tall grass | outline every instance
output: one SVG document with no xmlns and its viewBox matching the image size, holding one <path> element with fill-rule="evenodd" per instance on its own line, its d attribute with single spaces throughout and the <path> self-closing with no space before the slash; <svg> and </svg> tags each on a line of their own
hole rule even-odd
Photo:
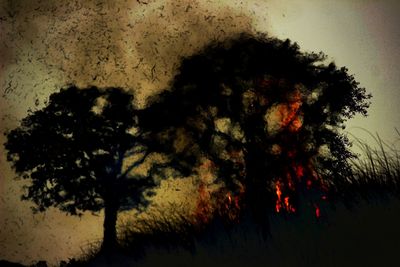
<svg viewBox="0 0 400 267">
<path fill-rule="evenodd" d="M 349 193 L 359 194 L 367 198 L 378 194 L 382 196 L 390 194 L 391 195 L 400 196 L 400 150 L 393 144 L 389 144 L 381 139 L 378 134 L 373 134 L 364 129 L 375 142 L 374 144 L 369 144 L 353 135 L 355 141 L 355 145 L 360 149 L 361 153 L 358 157 L 350 160 L 353 170 L 352 174 L 348 179 L 348 187 Z M 399 138 L 395 141 L 400 141 L 400 132 L 396 129 Z"/>
<path fill-rule="evenodd" d="M 385 205 L 367 202 L 372 199 L 380 200 L 393 196 L 400 197 L 400 151 L 395 147 L 382 140 L 379 136 L 370 134 L 376 144 L 368 144 L 355 136 L 356 144 L 363 153 L 357 158 L 351 159 L 353 172 L 338 192 L 342 194 L 346 201 L 357 201 L 361 203 L 355 211 L 347 211 L 343 208 L 327 211 L 333 219 L 329 224 L 318 224 L 318 220 L 303 215 L 286 220 L 277 214 L 271 214 L 272 240 L 263 240 L 252 222 L 242 220 L 240 225 L 230 226 L 217 218 L 208 225 L 196 223 L 187 211 L 174 207 L 169 210 L 158 210 L 144 219 L 124 220 L 119 228 L 120 250 L 115 261 L 105 263 L 97 253 L 97 244 L 92 245 L 80 260 L 73 260 L 63 266 L 159 266 L 177 262 L 179 266 L 213 266 L 245 266 L 264 266 L 269 263 L 273 266 L 355 266 L 383 262 L 387 265 L 399 242 L 400 236 L 397 225 L 400 221 L 389 217 L 393 212 L 382 210 Z M 394 212 L 400 212 L 400 200 L 391 201 Z M 391 233 L 392 238 L 388 240 L 384 233 Z M 342 200 L 340 197 L 338 207 L 343 207 Z M 375 247 L 378 242 L 388 244 Z M 378 260 L 379 255 L 387 258 Z M 361 254 L 365 255 L 365 259 L 359 258 Z M 373 253 L 377 253 L 376 258 Z"/>
<path fill-rule="evenodd" d="M 188 216 L 186 211 L 173 209 L 166 210 L 158 210 L 150 214 L 145 218 L 133 220 L 126 220 L 120 227 L 120 245 L 124 252 L 128 253 L 137 257 L 142 257 L 145 253 L 145 249 L 154 248 L 161 248 L 169 250 L 179 247 L 182 247 L 190 250 L 193 249 L 194 241 L 200 230 L 200 226 L 195 224 Z"/>
</svg>

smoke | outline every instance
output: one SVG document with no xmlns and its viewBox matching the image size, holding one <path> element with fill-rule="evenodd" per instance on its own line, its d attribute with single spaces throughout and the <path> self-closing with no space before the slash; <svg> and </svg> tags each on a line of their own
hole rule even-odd
<svg viewBox="0 0 400 267">
<path fill-rule="evenodd" d="M 135 1 L 86 1 L 82 3 L 49 1 L 31 1 L 27 2 L 19 0 L 3 2 L 3 13 L 0 18 L 5 21 L 3 30 L 5 37 L 3 47 L 0 51 L 2 58 L 1 80 L 2 94 L 10 101 L 16 101 L 15 98 L 23 98 L 34 99 L 41 95 L 43 101 L 50 93 L 67 84 L 74 84 L 80 87 L 86 87 L 90 85 L 101 87 L 117 86 L 136 91 L 140 102 L 157 90 L 161 90 L 173 76 L 180 58 L 191 54 L 211 40 L 220 40 L 235 33 L 252 30 L 252 19 L 241 11 L 214 4 L 202 4 L 198 1 L 155 1 L 142 5 Z"/>
<path fill-rule="evenodd" d="M 144 105 L 148 97 L 168 87 L 168 83 L 175 75 L 181 57 L 191 55 L 212 40 L 220 40 L 241 32 L 252 32 L 254 19 L 249 10 L 242 9 L 231 1 L 200 1 L 178 0 L 162 1 L 158 0 L 148 1 L 144 4 L 137 1 L 101 1 L 97 0 L 79 1 L 34 0 L 30 1 L 16 0 L 0 1 L 0 95 L 1 143 L 5 142 L 3 132 L 16 126 L 21 118 L 25 117 L 28 109 L 38 109 L 44 106 L 50 94 L 69 84 L 73 84 L 83 88 L 92 85 L 100 87 L 119 87 L 134 91 L 138 106 Z M 78 252 L 84 241 L 101 238 L 101 217 L 85 216 L 85 222 L 73 217 L 66 217 L 56 210 L 47 211 L 45 216 L 31 214 L 30 203 L 21 203 L 22 185 L 13 180 L 14 174 L 5 159 L 5 151 L 1 148 L 0 167 L 0 194 L 3 198 L 1 204 L 0 239 L 2 244 L 0 258 L 28 263 L 39 256 L 51 262 L 65 258 Z M 13 221 L 22 221 L 24 226 L 19 230 Z M 76 237 L 77 232 L 88 234 Z"/>
</svg>

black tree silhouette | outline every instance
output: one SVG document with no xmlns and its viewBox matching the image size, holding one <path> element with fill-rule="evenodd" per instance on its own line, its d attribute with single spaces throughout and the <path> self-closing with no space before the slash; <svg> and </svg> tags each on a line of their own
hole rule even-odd
<svg viewBox="0 0 400 267">
<path fill-rule="evenodd" d="M 242 34 L 223 42 L 212 43 L 196 54 L 182 60 L 178 75 L 173 80 L 170 88 L 152 99 L 148 107 L 140 113 L 140 128 L 148 133 L 148 143 L 152 150 L 170 154 L 171 164 L 189 173 L 207 159 L 213 163 L 215 175 L 230 191 L 226 197 L 229 205 L 240 198 L 258 220 L 264 220 L 267 210 L 273 209 L 279 212 L 294 212 L 298 203 L 298 193 L 303 191 L 318 192 L 312 205 L 316 208 L 316 215 L 319 216 L 318 200 L 327 198 L 330 192 L 338 191 L 351 171 L 348 161 L 353 155 L 349 150 L 349 141 L 340 131 L 345 121 L 358 113 L 366 115 L 369 97 L 344 67 L 338 69 L 334 63 L 324 64 L 326 57 L 321 53 L 302 53 L 297 44 L 268 37 L 262 34 L 256 35 Z"/>
<path fill-rule="evenodd" d="M 84 211 L 97 212 L 104 208 L 105 215 L 104 222 L 104 237 L 102 247 L 103 252 L 111 251 L 117 245 L 116 236 L 116 223 L 118 211 L 125 208 L 131 208 L 145 206 L 148 202 L 144 194 L 157 184 L 150 178 L 145 176 L 131 175 L 131 170 L 143 163 L 149 153 L 138 141 L 140 134 L 136 127 L 137 119 L 132 102 L 134 96 L 118 88 L 99 89 L 95 87 L 80 89 L 72 86 L 51 95 L 47 106 L 42 109 L 30 113 L 27 117 L 23 119 L 20 126 L 6 134 L 8 139 L 4 146 L 8 151 L 8 160 L 12 162 L 16 172 L 30 182 L 22 199 L 31 200 L 36 204 L 35 211 L 43 211 L 52 206 L 73 215 L 80 215 Z"/>
</svg>

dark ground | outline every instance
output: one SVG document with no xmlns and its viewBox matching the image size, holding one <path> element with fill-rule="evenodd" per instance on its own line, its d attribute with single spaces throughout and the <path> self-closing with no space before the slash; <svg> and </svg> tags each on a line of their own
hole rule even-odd
<svg viewBox="0 0 400 267">
<path fill-rule="evenodd" d="M 374 199 L 368 202 L 363 200 L 349 209 L 342 204 L 338 204 L 335 208 L 329 207 L 322 207 L 322 219 L 315 219 L 314 210 L 306 207 L 301 216 L 290 216 L 290 218 L 275 214 L 270 217 L 271 223 L 270 234 L 265 241 L 251 222 L 244 222 L 230 231 L 217 227 L 196 240 L 194 250 L 189 250 L 179 247 L 166 248 L 162 246 L 147 246 L 143 257 L 135 260 L 128 256 L 120 255 L 108 261 L 98 255 L 86 262 L 70 261 L 69 266 L 136 266 L 144 267 L 155 266 L 188 266 L 192 267 L 217 266 L 272 266 L 276 267 L 291 266 L 388 266 L 400 266 L 400 258 L 398 253 L 400 248 L 400 200 L 396 198 Z M 21 266 L 20 264 L 0 261 L 0 266 L 4 267 Z M 37 262 L 30 266 L 46 266 L 44 262 Z M 68 265 L 64 262 L 61 266 Z"/>
</svg>

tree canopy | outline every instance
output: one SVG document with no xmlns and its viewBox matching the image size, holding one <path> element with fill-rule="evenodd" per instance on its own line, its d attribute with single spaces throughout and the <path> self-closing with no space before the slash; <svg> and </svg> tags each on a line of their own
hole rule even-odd
<svg viewBox="0 0 400 267">
<path fill-rule="evenodd" d="M 130 171 L 142 163 L 148 154 L 144 146 L 138 141 L 140 133 L 137 128 L 137 118 L 132 95 L 124 90 L 117 88 L 100 89 L 95 87 L 81 89 L 71 86 L 51 95 L 47 106 L 42 109 L 30 112 L 28 116 L 23 119 L 19 127 L 7 133 L 8 139 L 4 146 L 8 151 L 8 160 L 12 162 L 16 172 L 30 182 L 26 187 L 26 193 L 21 197 L 25 200 L 32 200 L 36 205 L 36 210 L 43 211 L 51 206 L 73 215 L 80 214 L 84 211 L 99 211 L 105 208 L 104 237 L 104 247 L 115 245 L 117 211 L 124 208 L 132 208 L 147 204 L 147 199 L 142 195 L 146 191 L 157 184 L 150 178 L 137 175 L 132 176 Z"/>
<path fill-rule="evenodd" d="M 214 194 L 224 208 L 217 211 L 231 215 L 245 207 L 259 220 L 264 221 L 267 211 L 294 213 L 298 207 L 299 193 L 314 192 L 311 203 L 319 217 L 318 203 L 338 191 L 351 173 L 349 159 L 354 156 L 349 149 L 350 143 L 342 131 L 347 120 L 358 114 L 366 115 L 370 97 L 348 72 L 346 68 L 337 68 L 334 62 L 327 64 L 323 53 L 303 53 L 297 44 L 263 36 L 242 34 L 221 42 L 213 42 L 192 56 L 182 59 L 178 72 L 167 90 L 154 97 L 142 111 L 133 107 L 133 95 L 119 88 L 100 89 L 95 87 L 81 89 L 71 86 L 51 95 L 48 104 L 42 109 L 30 112 L 19 127 L 7 133 L 7 156 L 17 173 L 30 182 L 23 199 L 32 200 L 42 212 L 51 205 L 71 214 L 79 214 L 84 211 L 105 211 L 103 248 L 107 250 L 116 246 L 116 223 L 118 210 L 146 205 L 148 200 L 142 194 L 156 185 L 154 178 L 160 174 L 165 177 L 177 170 L 183 176 L 195 173 L 201 177 L 203 168 L 224 186 Z M 131 171 L 140 166 L 153 152 L 164 155 L 164 162 L 154 162 L 146 176 L 132 175 Z M 207 201 L 199 201 L 198 217 L 210 217 Z M 206 193 L 200 184 L 199 195 Z"/>
<path fill-rule="evenodd" d="M 345 121 L 358 113 L 366 116 L 370 97 L 348 72 L 346 68 L 337 68 L 333 62 L 326 65 L 326 57 L 321 53 L 303 53 L 297 44 L 260 35 L 241 34 L 228 40 L 212 43 L 192 56 L 184 58 L 176 76 L 167 90 L 152 99 L 147 109 L 140 113 L 140 127 L 148 132 L 148 144 L 154 149 L 171 155 L 171 164 L 189 172 L 196 170 L 193 166 L 199 166 L 207 160 L 211 161 L 215 176 L 231 191 L 227 197 L 231 204 L 233 196 L 244 199 L 244 203 L 257 212 L 269 206 L 277 211 L 295 212 L 299 192 L 305 190 L 321 192 L 317 198 L 322 198 L 339 188 L 351 171 L 348 159 L 354 156 L 349 150 L 349 141 L 340 130 L 345 127 Z"/>
</svg>

